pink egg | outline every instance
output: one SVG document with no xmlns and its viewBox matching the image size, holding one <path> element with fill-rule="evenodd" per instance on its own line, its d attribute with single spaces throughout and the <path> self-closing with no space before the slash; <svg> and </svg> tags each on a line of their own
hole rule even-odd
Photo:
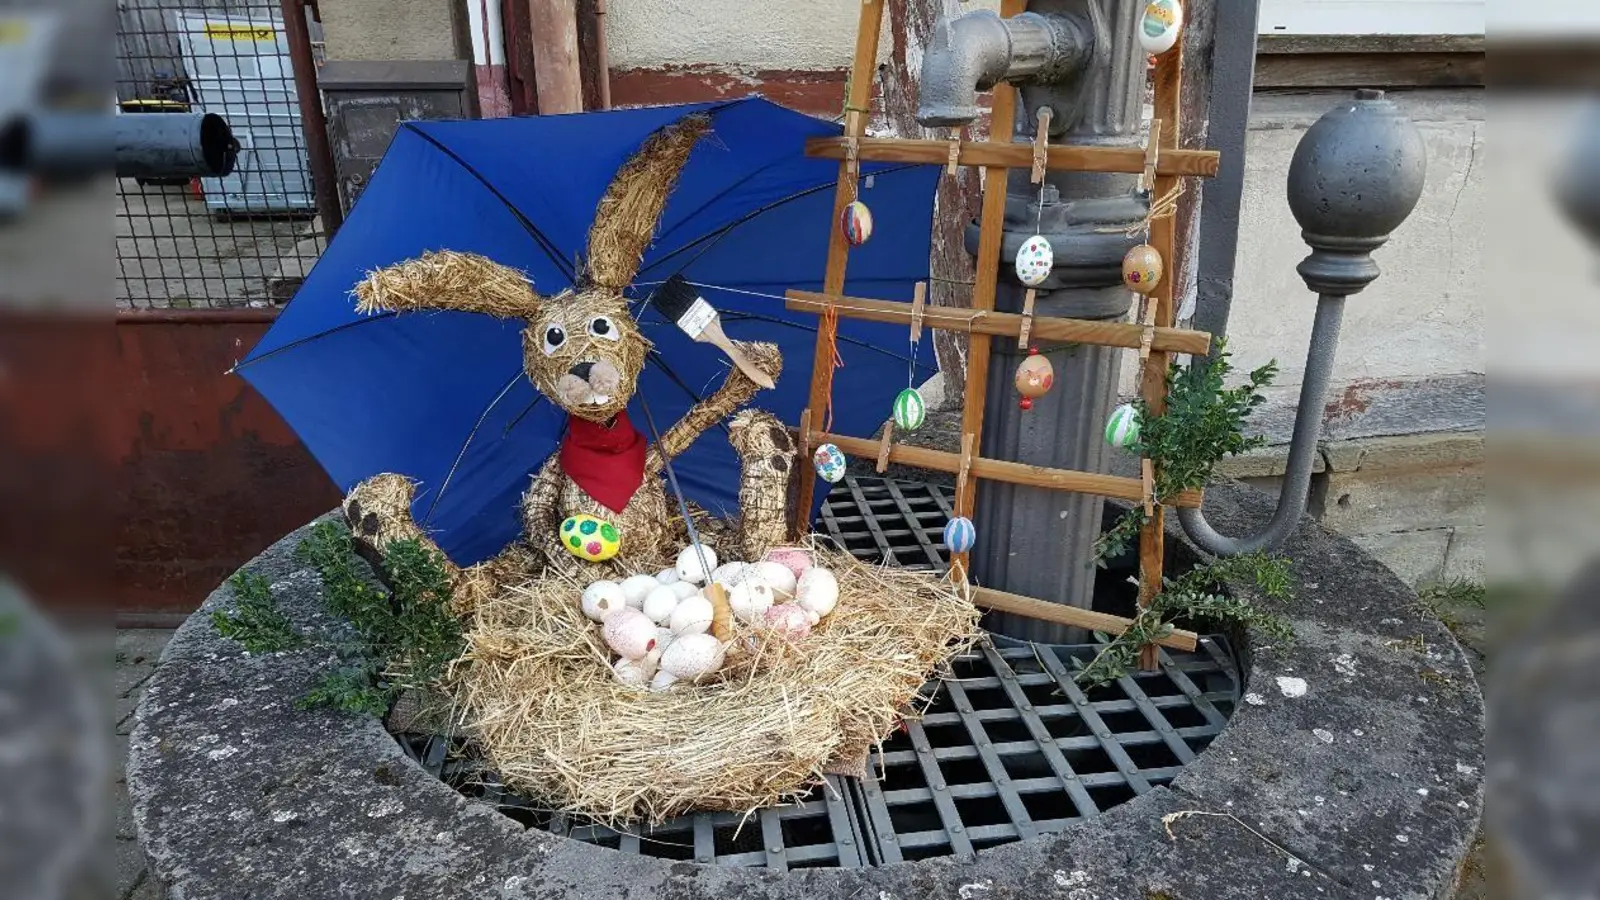
<svg viewBox="0 0 1600 900">
<path fill-rule="evenodd" d="M 763 614 L 764 621 L 768 628 L 792 640 L 802 639 L 808 636 L 812 628 L 809 613 L 798 605 L 785 603 L 771 607 Z"/>
<path fill-rule="evenodd" d="M 771 549 L 764 555 L 763 560 L 777 563 L 789 569 L 797 579 L 806 571 L 815 565 L 810 552 L 803 548 L 795 547 L 781 547 Z"/>
</svg>

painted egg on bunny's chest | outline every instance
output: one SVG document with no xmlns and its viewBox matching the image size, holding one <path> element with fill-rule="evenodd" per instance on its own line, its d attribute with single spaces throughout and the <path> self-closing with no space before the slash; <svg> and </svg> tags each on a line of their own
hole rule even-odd
<svg viewBox="0 0 1600 900">
<path fill-rule="evenodd" d="M 845 457 L 841 450 L 835 445 L 831 443 L 825 443 L 818 447 L 813 456 L 814 464 L 818 475 L 829 483 L 836 483 L 842 480 L 845 474 L 847 465 Z"/>
<path fill-rule="evenodd" d="M 563 546 L 576 557 L 592 562 L 603 562 L 616 556 L 620 549 L 620 534 L 613 524 L 592 515 L 580 514 L 565 519 L 560 527 L 560 538 Z"/>
<path fill-rule="evenodd" d="M 1016 256 L 1015 263 L 1017 277 L 1025 286 L 1036 287 L 1047 279 L 1053 269 L 1053 249 L 1047 239 L 1041 235 L 1035 235 L 1023 243 Z"/>
</svg>

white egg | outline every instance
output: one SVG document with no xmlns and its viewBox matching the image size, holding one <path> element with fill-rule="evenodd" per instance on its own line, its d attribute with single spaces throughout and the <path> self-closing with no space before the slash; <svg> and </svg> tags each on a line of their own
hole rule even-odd
<svg viewBox="0 0 1600 900">
<path fill-rule="evenodd" d="M 717 557 L 715 551 L 710 547 L 702 545 L 693 545 L 681 551 L 676 560 L 676 570 L 681 580 L 703 585 L 708 578 L 710 572 L 717 567 Z"/>
<path fill-rule="evenodd" d="M 655 576 L 658 582 L 664 585 L 669 585 L 677 583 L 681 580 L 676 568 L 668 568 L 662 570 Z"/>
<path fill-rule="evenodd" d="M 663 655 L 660 670 L 671 674 L 679 680 L 692 680 L 714 672 L 722 665 L 726 648 L 714 637 L 705 633 L 679 637 Z"/>
<path fill-rule="evenodd" d="M 641 610 L 645 599 L 651 591 L 661 585 L 654 576 L 646 575 L 633 575 L 621 582 L 622 591 L 626 598 L 627 605 L 637 610 Z"/>
<path fill-rule="evenodd" d="M 829 614 L 834 608 L 838 600 L 839 590 L 837 580 L 832 572 L 824 568 L 816 567 L 806 571 L 798 578 L 796 594 L 796 603 L 819 620 Z"/>
<path fill-rule="evenodd" d="M 608 616 L 603 627 L 602 636 L 606 644 L 620 656 L 635 660 L 643 658 L 655 646 L 656 626 L 642 613 L 627 607 Z"/>
<path fill-rule="evenodd" d="M 670 586 L 681 600 L 698 595 L 701 591 L 701 587 L 692 582 L 684 581 L 679 581 Z"/>
<path fill-rule="evenodd" d="M 737 561 L 730 561 L 719 566 L 712 572 L 711 581 L 726 586 L 731 586 L 739 581 L 747 567 L 745 563 Z"/>
<path fill-rule="evenodd" d="M 784 564 L 775 561 L 767 560 L 753 565 L 762 580 L 768 584 L 778 599 L 792 598 L 797 586 L 797 578 L 794 572 Z"/>
<path fill-rule="evenodd" d="M 634 686 L 644 686 L 649 683 L 652 673 L 647 671 L 645 666 L 642 662 L 624 658 L 620 658 L 613 663 L 612 668 L 618 680 L 627 685 Z"/>
<path fill-rule="evenodd" d="M 659 585 L 646 596 L 642 606 L 642 613 L 657 625 L 665 624 L 680 602 L 680 597 L 671 585 Z"/>
<path fill-rule="evenodd" d="M 675 676 L 664 670 L 659 670 L 649 682 L 649 690 L 653 692 L 663 692 L 671 688 L 678 680 Z"/>
<path fill-rule="evenodd" d="M 583 592 L 581 602 L 582 610 L 587 618 L 597 622 L 603 621 L 608 614 L 626 606 L 626 596 L 620 585 L 607 579 L 591 583 Z"/>
<path fill-rule="evenodd" d="M 704 597 L 697 596 L 682 600 L 670 616 L 668 626 L 679 639 L 688 635 L 703 633 L 709 630 L 712 624 L 713 610 L 711 602 Z"/>
<path fill-rule="evenodd" d="M 746 623 L 759 621 L 763 615 L 774 603 L 772 588 L 755 574 L 742 579 L 729 590 L 728 600 L 731 610 L 739 620 Z"/>
</svg>

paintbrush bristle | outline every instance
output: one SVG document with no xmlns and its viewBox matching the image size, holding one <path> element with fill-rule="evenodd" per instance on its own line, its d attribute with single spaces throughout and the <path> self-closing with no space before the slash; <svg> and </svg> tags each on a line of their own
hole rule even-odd
<svg viewBox="0 0 1600 900">
<path fill-rule="evenodd" d="M 677 322 L 694 304 L 696 300 L 700 299 L 698 291 L 681 275 L 673 275 L 658 288 L 653 302 L 657 309 L 670 321 Z"/>
</svg>

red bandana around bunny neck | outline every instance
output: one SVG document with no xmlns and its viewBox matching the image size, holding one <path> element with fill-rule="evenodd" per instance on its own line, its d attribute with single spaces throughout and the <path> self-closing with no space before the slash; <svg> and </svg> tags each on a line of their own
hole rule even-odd
<svg viewBox="0 0 1600 900">
<path fill-rule="evenodd" d="M 623 410 L 616 415 L 610 427 L 569 415 L 568 430 L 559 450 L 560 463 L 565 473 L 589 496 L 614 512 L 622 512 L 643 481 L 647 445 L 645 439 L 631 424 Z"/>
</svg>

